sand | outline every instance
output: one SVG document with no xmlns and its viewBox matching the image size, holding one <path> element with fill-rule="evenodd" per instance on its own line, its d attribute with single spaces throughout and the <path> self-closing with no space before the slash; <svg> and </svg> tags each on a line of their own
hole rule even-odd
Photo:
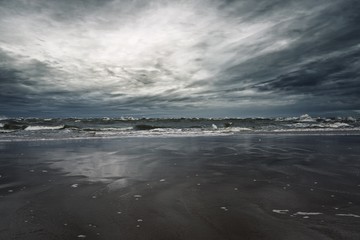
<svg viewBox="0 0 360 240">
<path fill-rule="evenodd" d="M 165 239 L 293 239 L 360 239 L 360 157 L 360 136 L 324 136 L 274 135 L 250 135 L 218 137 L 129 138 L 101 140 L 82 140 L 25 142 L 0 142 L 0 239 Z"/>
</svg>

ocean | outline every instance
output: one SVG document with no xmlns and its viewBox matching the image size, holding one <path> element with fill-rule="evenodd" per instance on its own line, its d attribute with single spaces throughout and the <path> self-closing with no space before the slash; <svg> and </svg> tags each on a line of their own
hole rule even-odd
<svg viewBox="0 0 360 240">
<path fill-rule="evenodd" d="M 26 118 L 0 119 L 0 141 L 39 140 L 83 138 L 111 138 L 131 136 L 145 137 L 150 136 L 209 136 L 225 135 L 275 133 L 302 134 L 309 134 L 313 133 L 318 134 L 358 134 L 360 131 L 360 120 L 352 117 L 344 118 L 313 118 L 308 115 L 303 115 L 299 117 L 277 118 L 135 118 L 131 117 L 111 118 Z"/>
</svg>

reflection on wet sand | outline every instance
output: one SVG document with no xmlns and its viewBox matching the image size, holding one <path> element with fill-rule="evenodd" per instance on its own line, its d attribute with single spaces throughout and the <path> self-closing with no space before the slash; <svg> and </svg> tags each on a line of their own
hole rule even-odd
<svg viewBox="0 0 360 240">
<path fill-rule="evenodd" d="M 247 135 L 230 137 L 168 138 L 128 138 L 112 140 L 63 141 L 47 143 L 8 143 L 2 145 L 0 181 L 0 212 L 5 218 L 0 221 L 0 236 L 5 238 L 15 236 L 19 239 L 48 239 L 55 235 L 65 238 L 108 239 L 193 239 L 322 239 L 348 239 L 360 237 L 358 229 L 360 211 L 359 176 L 360 162 L 360 150 L 356 147 L 359 141 L 358 136 L 271 136 Z"/>
</svg>

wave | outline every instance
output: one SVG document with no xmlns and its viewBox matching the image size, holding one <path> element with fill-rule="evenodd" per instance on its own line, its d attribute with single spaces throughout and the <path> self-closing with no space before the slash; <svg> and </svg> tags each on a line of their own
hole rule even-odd
<svg viewBox="0 0 360 240">
<path fill-rule="evenodd" d="M 30 138 L 39 139 L 58 139 L 101 138 L 134 137 L 150 137 L 154 136 L 159 137 L 186 136 L 222 136 L 242 134 L 352 134 L 360 135 L 360 119 L 351 117 L 343 118 L 313 118 L 308 115 L 304 115 L 299 117 L 281 118 L 227 118 L 223 119 L 219 118 L 143 118 L 139 119 L 131 118 L 52 118 L 40 119 L 42 118 L 19 118 L 0 120 L 0 141 L 7 140 L 23 139 L 25 140 Z"/>
<path fill-rule="evenodd" d="M 24 129 L 24 130 L 29 131 L 33 131 L 48 130 L 57 130 L 64 129 L 64 128 L 63 124 L 62 126 L 29 126 Z"/>
<path fill-rule="evenodd" d="M 150 130 L 158 128 L 162 128 L 160 127 L 150 125 L 142 124 L 140 125 L 136 125 L 134 126 L 134 130 Z"/>
<path fill-rule="evenodd" d="M 341 122 L 335 122 L 333 123 L 298 123 L 290 124 L 286 125 L 290 128 L 296 128 L 294 129 L 302 128 L 313 128 L 311 129 L 320 128 L 320 129 L 327 128 L 348 128 L 352 126 L 347 123 Z"/>
</svg>

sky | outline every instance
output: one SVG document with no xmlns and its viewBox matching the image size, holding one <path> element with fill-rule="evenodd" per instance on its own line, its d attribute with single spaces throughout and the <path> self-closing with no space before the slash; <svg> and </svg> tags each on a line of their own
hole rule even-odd
<svg viewBox="0 0 360 240">
<path fill-rule="evenodd" d="M 314 115 L 355 115 L 360 113 L 360 0 L 240 0 L 236 1 L 224 0 L 47 0 L 0 0 L 0 116 L 80 116 L 85 117 L 118 116 L 179 117 L 185 116 L 216 117 L 290 116 L 308 113 Z"/>
</svg>

